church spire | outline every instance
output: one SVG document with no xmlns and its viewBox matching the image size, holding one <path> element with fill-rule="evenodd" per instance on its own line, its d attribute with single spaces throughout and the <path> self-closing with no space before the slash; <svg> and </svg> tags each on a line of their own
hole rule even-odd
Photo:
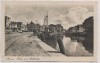
<svg viewBox="0 0 100 63">
<path fill-rule="evenodd" d="M 46 26 L 47 28 L 48 24 L 48 11 L 46 11 L 46 16 L 44 18 L 44 26 Z"/>
</svg>

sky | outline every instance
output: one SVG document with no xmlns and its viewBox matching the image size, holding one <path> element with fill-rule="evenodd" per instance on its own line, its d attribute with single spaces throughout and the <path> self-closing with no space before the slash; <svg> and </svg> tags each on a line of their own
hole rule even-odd
<svg viewBox="0 0 100 63">
<path fill-rule="evenodd" d="M 85 19 L 89 17 L 94 15 L 94 9 L 92 5 L 83 5 L 77 4 L 73 5 L 69 4 L 65 4 L 68 2 L 9 2 L 11 3 L 7 2 L 5 6 L 5 15 L 10 17 L 11 19 L 11 21 L 23 22 L 23 24 L 26 24 L 31 22 L 32 20 L 34 23 L 38 23 L 42 25 L 43 25 L 44 21 L 44 16 L 45 18 L 47 11 L 48 13 L 48 20 L 49 24 L 62 24 L 62 25 L 65 29 L 69 29 L 68 28 L 79 24 L 83 24 L 81 23 L 84 22 Z"/>
</svg>

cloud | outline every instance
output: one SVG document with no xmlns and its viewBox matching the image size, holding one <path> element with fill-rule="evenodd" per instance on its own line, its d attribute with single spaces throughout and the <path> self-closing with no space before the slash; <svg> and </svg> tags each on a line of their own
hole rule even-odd
<svg viewBox="0 0 100 63">
<path fill-rule="evenodd" d="M 73 22 L 79 24 L 77 23 L 81 23 L 85 18 L 84 19 L 85 15 L 89 15 L 87 14 L 89 13 L 87 8 L 79 7 L 73 7 L 75 8 L 71 8 L 70 7 L 69 12 L 66 17 L 67 19 L 68 17 L 69 24 L 71 20 L 71 24 Z"/>
<path fill-rule="evenodd" d="M 91 16 L 93 16 L 93 11 L 90 12 L 88 8 L 83 7 L 79 6 L 81 7 L 73 7 L 69 8 L 68 13 L 64 15 L 59 15 L 59 21 L 61 21 L 64 28 L 68 29 L 68 28 L 76 25 L 81 24 L 83 23 L 85 19 Z"/>
</svg>

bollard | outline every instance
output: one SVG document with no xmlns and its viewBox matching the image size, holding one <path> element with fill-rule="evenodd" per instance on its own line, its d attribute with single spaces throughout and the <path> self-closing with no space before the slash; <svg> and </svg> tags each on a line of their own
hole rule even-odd
<svg viewBox="0 0 100 63">
<path fill-rule="evenodd" d="M 64 45 L 62 39 L 57 39 L 58 44 L 60 49 L 60 52 L 65 55 L 65 50 Z"/>
</svg>

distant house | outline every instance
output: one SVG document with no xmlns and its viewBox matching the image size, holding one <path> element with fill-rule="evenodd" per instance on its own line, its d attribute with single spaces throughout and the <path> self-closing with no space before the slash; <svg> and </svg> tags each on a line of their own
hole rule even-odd
<svg viewBox="0 0 100 63">
<path fill-rule="evenodd" d="M 63 32 L 63 26 L 62 28 L 61 24 L 53 25 L 55 24 L 50 24 L 48 27 L 51 33 L 52 32 L 56 31 L 59 32 Z"/>
<path fill-rule="evenodd" d="M 27 28 L 27 30 L 31 32 L 36 31 L 40 31 L 41 26 L 39 24 L 35 24 L 35 23 L 31 21 L 28 25 L 28 22 L 26 26 Z"/>
<path fill-rule="evenodd" d="M 10 29 L 11 18 L 7 16 L 5 16 L 5 27 L 6 29 Z"/>
<path fill-rule="evenodd" d="M 83 28 L 83 25 L 78 25 L 78 29 L 77 32 L 85 32 L 85 28 Z"/>
<path fill-rule="evenodd" d="M 28 24 L 28 22 L 26 26 L 27 26 L 27 30 L 29 31 L 33 31 L 35 28 L 35 23 L 32 22 L 32 21 Z"/>
<path fill-rule="evenodd" d="M 24 31 L 27 31 L 27 26 L 24 24 L 22 24 L 22 29 L 20 30 Z"/>
<path fill-rule="evenodd" d="M 17 31 L 21 30 L 22 26 L 22 22 L 11 22 L 11 27 L 12 31 Z"/>
<path fill-rule="evenodd" d="M 37 30 L 39 33 L 41 26 L 39 24 L 35 24 L 35 28 L 34 26 L 35 30 Z"/>
<path fill-rule="evenodd" d="M 47 27 L 49 27 L 49 31 L 51 36 L 55 35 L 59 35 L 60 33 L 60 35 L 64 33 L 63 30 L 63 26 L 62 28 L 61 24 L 53 25 L 55 24 L 51 24 Z"/>
<path fill-rule="evenodd" d="M 78 29 L 76 26 L 75 27 L 71 27 L 70 29 L 72 33 L 76 33 Z"/>
</svg>

